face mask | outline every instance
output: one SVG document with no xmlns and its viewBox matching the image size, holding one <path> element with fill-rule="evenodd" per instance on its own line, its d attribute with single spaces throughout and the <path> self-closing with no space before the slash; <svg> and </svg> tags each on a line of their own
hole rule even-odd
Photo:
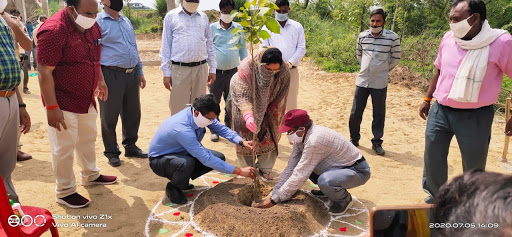
<svg viewBox="0 0 512 237">
<path fill-rule="evenodd" d="M 287 134 L 287 136 L 288 140 L 292 143 L 302 143 L 303 139 L 303 137 L 299 137 L 296 132 L 302 130 L 298 129 L 297 131 L 295 132 L 291 134 Z M 303 130 L 304 130 L 303 128 L 302 131 Z"/>
<path fill-rule="evenodd" d="M 288 19 L 288 13 L 281 14 L 277 12 L 275 12 L 275 18 L 276 20 L 281 22 L 289 20 Z"/>
<path fill-rule="evenodd" d="M 185 0 L 183 0 L 183 4 L 182 2 L 183 7 L 187 12 L 191 13 L 195 13 L 197 11 L 199 4 L 199 3 L 192 2 L 188 2 Z"/>
<path fill-rule="evenodd" d="M 260 77 L 265 78 L 269 78 L 275 76 L 279 71 L 280 70 L 272 71 L 267 69 L 263 67 L 265 66 L 260 66 L 258 69 L 258 73 Z"/>
<path fill-rule="evenodd" d="M 88 29 L 92 27 L 96 21 L 97 20 L 93 18 L 89 18 L 77 13 L 76 9 L 75 8 L 75 13 L 78 15 L 76 19 L 75 20 L 76 24 L 78 25 L 84 29 Z"/>
<path fill-rule="evenodd" d="M 123 1 L 121 0 L 113 0 L 109 1 L 111 2 L 110 6 L 107 6 L 111 9 L 118 12 L 122 10 L 123 6 Z"/>
<path fill-rule="evenodd" d="M 231 23 L 233 19 L 232 18 L 230 14 L 222 14 L 221 12 L 220 19 L 221 20 L 223 20 L 221 21 L 228 24 Z"/>
<path fill-rule="evenodd" d="M 370 29 L 371 33 L 372 33 L 376 34 L 381 32 L 383 29 L 383 27 L 381 26 L 377 27 L 370 27 Z"/>
<path fill-rule="evenodd" d="M 199 113 L 197 117 L 195 116 L 193 116 L 193 119 L 197 126 L 201 128 L 207 127 L 213 123 L 213 121 L 209 121 L 211 120 L 205 117 L 198 111 Z M 193 111 L 195 111 L 194 109 Z"/>
<path fill-rule="evenodd" d="M 456 23 L 450 24 L 450 28 L 453 33 L 454 37 L 459 38 L 459 39 L 462 38 L 467 35 L 467 33 L 471 30 L 472 26 L 468 23 L 468 19 L 472 17 L 473 15 L 464 20 Z"/>
<path fill-rule="evenodd" d="M 0 0 L 0 13 L 4 12 L 5 8 L 6 7 L 8 2 L 6 1 L 8 0 Z"/>
</svg>

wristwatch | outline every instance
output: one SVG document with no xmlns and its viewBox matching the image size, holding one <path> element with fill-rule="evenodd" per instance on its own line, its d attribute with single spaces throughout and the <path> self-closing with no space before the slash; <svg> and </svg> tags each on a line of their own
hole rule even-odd
<svg viewBox="0 0 512 237">
<path fill-rule="evenodd" d="M 277 204 L 271 197 L 270 200 L 273 205 L 277 205 Z"/>
<path fill-rule="evenodd" d="M 242 147 L 245 147 L 243 143 L 245 140 L 246 139 L 243 139 L 239 141 L 239 145 Z"/>
</svg>

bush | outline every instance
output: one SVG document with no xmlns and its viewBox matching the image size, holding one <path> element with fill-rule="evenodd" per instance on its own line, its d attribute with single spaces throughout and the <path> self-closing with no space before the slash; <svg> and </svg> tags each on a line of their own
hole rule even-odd
<svg viewBox="0 0 512 237">
<path fill-rule="evenodd" d="M 157 33 L 160 29 L 161 28 L 157 25 L 152 25 L 150 28 L 150 32 L 153 33 Z"/>
</svg>

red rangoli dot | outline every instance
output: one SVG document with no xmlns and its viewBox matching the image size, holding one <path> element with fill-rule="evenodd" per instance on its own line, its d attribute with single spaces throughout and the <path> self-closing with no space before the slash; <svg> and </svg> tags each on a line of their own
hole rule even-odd
<svg viewBox="0 0 512 237">
<path fill-rule="evenodd" d="M 194 196 L 194 194 L 190 193 L 192 194 L 188 194 L 187 197 L 189 197 L 189 198 Z"/>
<path fill-rule="evenodd" d="M 216 181 L 211 182 L 214 184 L 218 184 L 220 182 Z"/>
<path fill-rule="evenodd" d="M 178 212 L 173 213 L 174 216 L 178 216 L 182 213 Z"/>
<path fill-rule="evenodd" d="M 190 237 L 194 235 L 191 233 L 186 233 L 185 235 L 186 237 Z"/>
<path fill-rule="evenodd" d="M 347 227 L 343 227 L 339 229 L 340 231 L 345 232 L 347 231 Z"/>
</svg>

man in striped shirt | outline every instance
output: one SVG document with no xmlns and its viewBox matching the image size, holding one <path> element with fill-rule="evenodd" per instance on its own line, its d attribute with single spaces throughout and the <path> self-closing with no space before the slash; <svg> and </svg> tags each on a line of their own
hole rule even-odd
<svg viewBox="0 0 512 237">
<path fill-rule="evenodd" d="M 382 137 L 384 132 L 385 112 L 388 78 L 388 74 L 399 62 L 401 53 L 400 48 L 400 41 L 398 35 L 391 31 L 384 29 L 386 14 L 383 9 L 379 8 L 371 11 L 370 18 L 370 29 L 362 32 L 359 35 L 357 45 L 357 58 L 360 64 L 361 68 L 356 80 L 356 87 L 349 123 L 350 135 L 351 141 L 356 147 L 359 145 L 360 133 L 360 126 L 367 101 L 369 95 L 371 95 L 373 107 L 373 114 L 372 131 L 374 136 L 372 140 L 372 149 L 379 155 L 384 155 L 385 151 L 382 147 Z"/>
<path fill-rule="evenodd" d="M 287 166 L 281 175 L 278 182 L 271 193 L 270 197 L 255 206 L 261 208 L 267 208 L 290 199 L 304 184 L 308 178 L 314 183 L 319 185 L 320 190 L 313 190 L 312 193 L 317 196 L 327 196 L 332 203 L 329 209 L 329 214 L 334 215 L 342 215 L 352 206 L 352 198 L 347 189 L 363 185 L 370 179 L 370 169 L 368 164 L 360 151 L 343 136 L 335 130 L 314 124 L 305 110 L 297 109 L 289 111 L 285 116 L 283 124 L 279 127 L 279 132 L 286 132 L 289 140 L 294 143 L 293 149 Z"/>
</svg>

